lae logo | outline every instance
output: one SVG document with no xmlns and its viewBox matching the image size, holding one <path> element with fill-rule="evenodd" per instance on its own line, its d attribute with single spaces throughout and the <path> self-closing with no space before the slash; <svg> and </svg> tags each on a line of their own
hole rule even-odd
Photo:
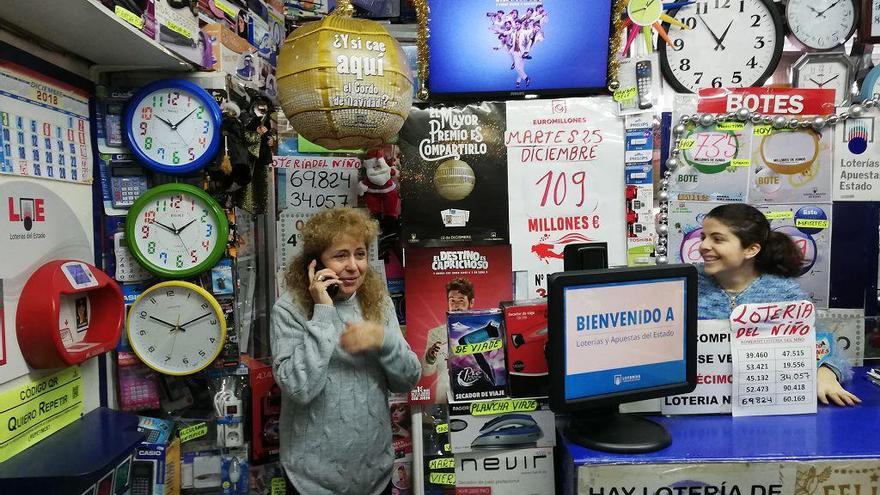
<svg viewBox="0 0 880 495">
<path fill-rule="evenodd" d="M 34 222 L 43 222 L 46 220 L 45 209 L 45 201 L 41 198 L 21 198 L 7 197 L 8 213 L 9 222 L 23 222 L 25 230 L 30 231 Z"/>
</svg>

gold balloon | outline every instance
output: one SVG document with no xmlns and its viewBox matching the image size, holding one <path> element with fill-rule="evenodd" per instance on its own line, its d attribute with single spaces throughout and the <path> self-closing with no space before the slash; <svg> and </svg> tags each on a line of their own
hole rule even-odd
<svg viewBox="0 0 880 495">
<path fill-rule="evenodd" d="M 390 141 L 402 127 L 412 103 L 412 76 L 407 58 L 399 44 L 380 23 L 348 17 L 351 9 L 344 9 L 315 22 L 306 23 L 286 39 L 279 55 L 277 72 L 278 96 L 281 106 L 294 129 L 309 141 L 329 149 L 374 147 Z"/>
<path fill-rule="evenodd" d="M 442 163 L 435 172 L 433 180 L 435 188 L 440 195 L 445 199 L 455 201 L 464 199 L 473 191 L 476 179 L 473 169 L 465 162 L 459 159 L 451 159 Z"/>
</svg>

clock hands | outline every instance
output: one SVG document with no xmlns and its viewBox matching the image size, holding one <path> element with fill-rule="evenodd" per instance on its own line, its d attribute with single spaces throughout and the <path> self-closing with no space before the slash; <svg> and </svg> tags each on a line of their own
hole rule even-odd
<svg viewBox="0 0 880 495">
<path fill-rule="evenodd" d="M 174 232 L 177 237 L 183 246 L 187 253 L 191 253 L 189 249 L 183 240 L 180 235 L 180 233 L 182 229 L 177 229 L 176 226 Z M 174 225 L 172 222 L 172 227 L 174 227 Z M 187 226 L 189 225 L 188 223 Z"/>
<path fill-rule="evenodd" d="M 722 50 L 723 49 L 722 42 L 722 40 L 714 33 L 700 14 L 698 12 L 697 16 L 706 28 L 714 40 L 715 40 L 716 44 L 715 50 L 717 50 L 719 46 L 722 46 Z"/>
<path fill-rule="evenodd" d="M 820 86 L 821 87 L 825 87 L 823 86 L 838 78 L 839 77 L 839 73 L 831 78 L 823 82 Z"/>
<path fill-rule="evenodd" d="M 725 50 L 726 48 L 723 44 L 723 42 L 728 34 L 731 27 L 732 27 L 733 21 L 730 21 L 729 25 L 727 27 L 722 34 L 719 41 L 718 42 L 718 46 L 714 47 L 716 51 L 720 45 L 721 50 Z"/>
<path fill-rule="evenodd" d="M 808 80 L 812 82 L 821 88 L 824 84 L 817 81 L 811 78 Z"/>
<path fill-rule="evenodd" d="M 842 1 L 840 0 L 836 0 L 836 1 L 829 6 L 829 7 L 822 11 L 818 13 L 819 15 L 820 16 L 824 18 L 824 16 L 825 12 L 826 12 L 834 7 Z"/>
<path fill-rule="evenodd" d="M 198 110 L 194 109 L 182 119 L 172 126 L 172 130 L 176 130 L 178 126 L 182 123 L 190 116 Z"/>
<path fill-rule="evenodd" d="M 194 219 L 190 221 L 190 222 L 178 229 L 177 228 L 177 233 L 179 233 L 181 232 L 196 221 L 195 219 Z"/>
<path fill-rule="evenodd" d="M 184 324 L 180 325 L 179 326 L 180 330 L 185 331 L 185 327 L 195 322 L 211 315 L 213 313 L 207 313 L 203 315 L 186 322 Z"/>
<path fill-rule="evenodd" d="M 168 326 L 172 327 L 172 332 L 174 331 L 173 330 L 178 328 L 178 325 L 172 324 L 166 321 L 160 319 L 153 316 L 149 316 L 149 319 L 159 322 Z M 179 321 L 179 316 L 178 319 Z"/>
<path fill-rule="evenodd" d="M 157 115 L 156 114 L 156 118 L 169 126 L 171 129 L 175 129 L 175 126 L 169 121 Z"/>
<path fill-rule="evenodd" d="M 168 231 L 176 235 L 178 233 L 176 229 L 172 227 L 170 227 L 162 223 L 157 220 L 153 220 L 153 222 Z"/>
</svg>

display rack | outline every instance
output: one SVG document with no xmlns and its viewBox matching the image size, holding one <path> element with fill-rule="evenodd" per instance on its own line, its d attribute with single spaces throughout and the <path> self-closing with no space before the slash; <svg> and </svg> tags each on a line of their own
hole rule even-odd
<svg viewBox="0 0 880 495">
<path fill-rule="evenodd" d="M 103 6 L 99 0 L 67 0 L 63 1 L 41 0 L 4 0 L 0 6 L 0 19 L 6 23 L 13 25 L 99 66 L 114 67 L 135 67 L 154 70 L 177 71 L 192 71 L 194 66 L 167 49 Z"/>
</svg>

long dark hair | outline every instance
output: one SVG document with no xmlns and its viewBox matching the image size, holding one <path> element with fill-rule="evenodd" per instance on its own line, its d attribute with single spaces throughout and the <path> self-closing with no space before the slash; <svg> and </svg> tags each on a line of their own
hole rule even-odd
<svg viewBox="0 0 880 495">
<path fill-rule="evenodd" d="M 793 277 L 800 274 L 803 263 L 803 255 L 791 239 L 786 234 L 772 230 L 766 217 L 757 209 L 747 204 L 739 203 L 732 203 L 716 207 L 709 212 L 706 218 L 714 218 L 727 226 L 740 241 L 743 247 L 747 247 L 753 244 L 758 244 L 761 248 L 755 259 L 755 267 L 759 273 L 767 273 L 787 277 Z"/>
</svg>

